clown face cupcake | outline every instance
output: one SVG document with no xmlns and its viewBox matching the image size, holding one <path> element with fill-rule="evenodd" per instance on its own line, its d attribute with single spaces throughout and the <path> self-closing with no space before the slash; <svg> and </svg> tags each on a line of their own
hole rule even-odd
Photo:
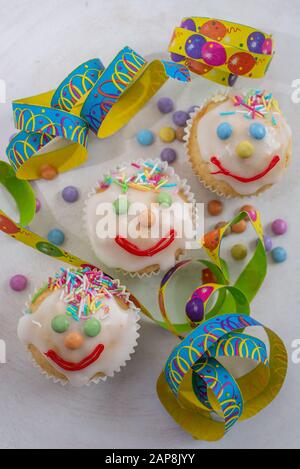
<svg viewBox="0 0 300 469">
<path fill-rule="evenodd" d="M 206 187 L 221 196 L 232 197 L 241 197 L 257 195 L 267 189 L 280 180 L 290 160 L 292 143 L 291 130 L 282 114 L 277 101 L 273 98 L 272 94 L 260 91 L 251 91 L 242 96 L 230 95 L 218 95 L 206 103 L 202 108 L 197 110 L 188 124 L 186 131 L 186 145 L 188 157 L 195 172 Z"/>
<path fill-rule="evenodd" d="M 171 268 L 184 252 L 189 241 L 193 241 L 194 231 L 193 217 L 194 197 L 185 181 L 180 180 L 171 167 L 165 162 L 148 160 L 125 164 L 102 178 L 98 186 L 90 194 L 85 206 L 85 222 L 89 239 L 95 253 L 99 260 L 107 266 L 132 275 L 147 275 Z"/>
<path fill-rule="evenodd" d="M 85 268 L 77 270 L 63 270 L 54 277 L 49 279 L 48 284 L 41 288 L 31 300 L 25 315 L 21 319 L 18 326 L 18 335 L 31 354 L 34 361 L 46 375 L 63 384 L 69 383 L 76 386 L 86 385 L 114 375 L 129 359 L 137 344 L 138 332 L 138 311 L 129 300 L 124 288 L 119 285 L 118 281 L 113 281 L 97 269 Z"/>
</svg>

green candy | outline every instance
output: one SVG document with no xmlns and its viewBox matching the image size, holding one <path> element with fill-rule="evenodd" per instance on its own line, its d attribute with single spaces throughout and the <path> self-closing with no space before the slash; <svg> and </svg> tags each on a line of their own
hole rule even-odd
<svg viewBox="0 0 300 469">
<path fill-rule="evenodd" d="M 127 197 L 119 197 L 113 204 L 115 211 L 118 215 L 122 215 L 127 213 L 130 205 L 128 200 Z"/>
<path fill-rule="evenodd" d="M 159 204 L 166 207 L 170 207 L 172 204 L 173 203 L 172 198 L 170 194 L 166 192 L 160 192 L 157 200 Z"/>
<path fill-rule="evenodd" d="M 85 322 L 84 329 L 84 333 L 89 337 L 96 337 L 101 331 L 101 324 L 99 320 L 95 318 L 91 318 Z"/>
<path fill-rule="evenodd" d="M 70 324 L 68 318 L 65 316 L 67 315 L 59 315 L 55 317 L 54 318 L 51 324 L 54 331 L 58 333 L 62 333 L 66 332 L 69 328 Z"/>
<path fill-rule="evenodd" d="M 241 244 L 237 244 L 233 246 L 231 250 L 231 254 L 234 259 L 239 261 L 245 259 L 248 253 L 247 247 L 245 245 Z"/>
</svg>

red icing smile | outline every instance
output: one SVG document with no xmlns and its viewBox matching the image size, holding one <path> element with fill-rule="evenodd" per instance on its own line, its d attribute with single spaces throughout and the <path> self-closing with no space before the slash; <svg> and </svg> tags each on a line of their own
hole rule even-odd
<svg viewBox="0 0 300 469">
<path fill-rule="evenodd" d="M 175 230 L 171 230 L 168 237 L 161 239 L 157 244 L 146 250 L 142 250 L 137 246 L 129 241 L 125 238 L 118 236 L 115 239 L 116 243 L 122 248 L 131 254 L 141 257 L 147 257 L 145 256 L 151 257 L 157 254 L 165 249 L 173 243 L 176 237 L 176 233 Z"/>
<path fill-rule="evenodd" d="M 44 354 L 61 368 L 69 372 L 73 372 L 80 371 L 88 367 L 98 360 L 104 349 L 104 344 L 99 344 L 94 350 L 91 354 L 81 361 L 77 363 L 70 362 L 66 361 L 59 356 L 54 350 L 50 350 Z"/>
<path fill-rule="evenodd" d="M 221 174 L 231 177 L 236 180 L 243 183 L 247 183 L 255 181 L 260 179 L 270 172 L 277 164 L 280 160 L 280 158 L 277 154 L 276 156 L 274 156 L 269 164 L 263 171 L 259 173 L 254 176 L 248 178 L 240 176 L 236 174 L 225 168 L 216 156 L 211 157 L 211 163 L 212 163 L 220 170 L 213 172 L 211 172 L 212 175 Z"/>
</svg>

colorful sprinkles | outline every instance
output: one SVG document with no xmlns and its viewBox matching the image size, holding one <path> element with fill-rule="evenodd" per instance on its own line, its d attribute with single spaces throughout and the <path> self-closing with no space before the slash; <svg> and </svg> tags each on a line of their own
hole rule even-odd
<svg viewBox="0 0 300 469">
<path fill-rule="evenodd" d="M 125 173 L 127 168 L 120 169 L 116 172 L 114 172 L 110 175 L 104 177 L 103 181 L 100 182 L 100 189 L 104 190 L 110 187 L 111 184 L 118 184 L 122 189 L 122 193 L 127 193 L 129 189 L 134 189 L 142 191 L 150 191 L 159 192 L 160 190 L 171 189 L 177 189 L 177 183 L 170 183 L 168 176 L 158 162 L 154 164 L 149 162 L 144 162 L 140 164 L 134 163 L 130 165 L 138 171 L 133 175 L 129 176 Z"/>
<path fill-rule="evenodd" d="M 77 321 L 89 319 L 89 317 L 101 309 L 107 314 L 109 313 L 109 308 L 103 300 L 113 296 L 124 297 L 124 289 L 120 287 L 102 272 L 96 269 L 85 268 L 80 270 L 61 269 L 54 277 L 48 279 L 48 290 L 54 291 L 60 289 L 62 290 L 61 299 L 68 304 L 67 309 L 67 314 Z"/>
<path fill-rule="evenodd" d="M 244 114 L 245 119 L 254 119 L 258 117 L 263 118 L 269 118 L 271 121 L 273 126 L 277 126 L 277 121 L 275 117 L 276 113 L 278 115 L 281 113 L 277 102 L 273 97 L 272 93 L 266 93 L 266 91 L 258 90 L 250 90 L 245 96 L 237 95 L 233 96 L 232 99 L 235 107 L 243 108 L 241 110 L 224 112 L 219 113 L 222 116 L 230 116 L 234 115 L 239 112 Z"/>
</svg>

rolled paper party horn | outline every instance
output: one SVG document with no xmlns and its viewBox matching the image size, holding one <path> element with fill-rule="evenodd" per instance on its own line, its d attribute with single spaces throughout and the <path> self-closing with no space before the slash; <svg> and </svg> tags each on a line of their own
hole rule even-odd
<svg viewBox="0 0 300 469">
<path fill-rule="evenodd" d="M 48 167 L 55 173 L 67 171 L 84 163 L 87 158 L 88 133 L 90 128 L 100 138 L 108 137 L 122 128 L 151 98 L 170 77 L 186 83 L 190 80 L 189 71 L 184 65 L 158 60 L 147 63 L 145 59 L 128 47 L 124 47 L 105 70 L 100 59 L 92 59 L 76 68 L 59 86 L 56 90 L 44 93 L 40 95 L 15 101 L 13 105 L 15 125 L 21 131 L 10 142 L 7 149 L 7 156 L 18 178 L 23 179 L 37 179 L 43 176 L 43 168 Z"/>
<path fill-rule="evenodd" d="M 210 80 L 226 86 L 233 86 L 239 76 L 250 78 L 262 78 L 268 69 L 273 56 L 273 37 L 255 28 L 227 21 L 202 17 L 184 18 L 179 28 L 175 28 L 169 47 L 172 60 L 187 66 L 189 70 Z"/>
</svg>

